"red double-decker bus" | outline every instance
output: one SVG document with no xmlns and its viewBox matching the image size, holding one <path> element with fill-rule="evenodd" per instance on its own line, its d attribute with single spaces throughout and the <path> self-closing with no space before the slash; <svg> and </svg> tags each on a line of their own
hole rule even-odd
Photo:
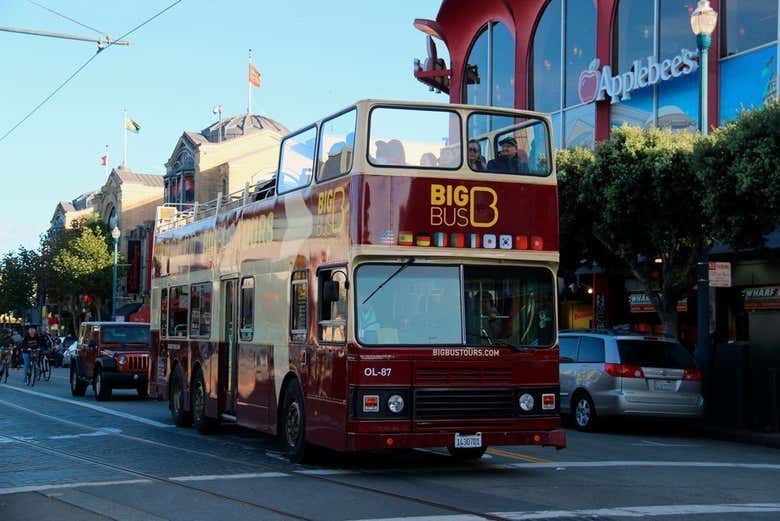
<svg viewBox="0 0 780 521">
<path fill-rule="evenodd" d="M 189 209 L 159 208 L 156 226 L 151 322 L 153 349 L 149 392 L 168 401 L 175 424 L 208 430 L 224 420 L 279 436 L 290 460 L 301 461 L 309 444 L 344 451 L 395 448 L 448 447 L 454 456 L 479 459 L 488 445 L 535 445 L 565 447 L 565 434 L 560 430 L 556 298 L 556 273 L 559 256 L 557 196 L 548 118 L 534 113 L 473 106 L 392 102 L 367 100 L 288 135 L 280 145 L 278 173 L 239 194 Z"/>
</svg>

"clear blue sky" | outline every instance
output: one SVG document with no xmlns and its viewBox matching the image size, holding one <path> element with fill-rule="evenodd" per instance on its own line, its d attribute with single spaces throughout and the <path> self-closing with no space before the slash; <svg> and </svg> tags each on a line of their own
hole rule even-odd
<svg viewBox="0 0 780 521">
<path fill-rule="evenodd" d="M 253 48 L 254 62 L 263 75 L 263 87 L 253 90 L 253 113 L 266 115 L 293 129 L 365 97 L 447 102 L 447 95 L 431 93 L 412 77 L 412 60 L 425 55 L 424 35 L 412 27 L 413 18 L 435 18 L 442 0 L 401 0 L 397 2 L 300 0 L 287 2 L 185 0 L 132 35 L 130 47 L 115 46 L 100 55 L 69 84 L 0 144 L 0 178 L 3 182 L 0 209 L 0 254 L 22 245 L 35 248 L 58 202 L 101 187 L 106 175 L 99 162 L 107 143 L 110 148 L 110 164 L 119 165 L 122 154 L 122 108 L 141 125 L 141 133 L 128 135 L 128 163 L 135 172 L 160 174 L 183 130 L 200 131 L 217 118 L 210 111 L 215 104 L 222 104 L 225 116 L 247 111 L 247 50 Z M 5 133 L 96 51 L 95 44 L 0 32 L 0 135 Z M 132 2 L 107 2 L 96 0 L 35 0 L 116 38 L 174 1 L 148 0 Z M 23 0 L 0 0 L 0 25 L 90 36 L 94 33 Z"/>
</svg>

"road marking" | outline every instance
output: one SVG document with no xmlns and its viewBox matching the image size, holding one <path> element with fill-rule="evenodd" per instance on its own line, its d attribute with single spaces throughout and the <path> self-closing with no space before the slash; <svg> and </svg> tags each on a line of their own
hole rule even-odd
<svg viewBox="0 0 780 521">
<path fill-rule="evenodd" d="M 667 443 L 657 442 L 649 440 L 641 440 L 641 443 L 632 443 L 631 446 L 638 446 L 669 447 L 697 447 L 700 446 L 695 444 L 681 443 Z"/>
<path fill-rule="evenodd" d="M 500 449 L 496 448 L 490 448 L 486 451 L 490 454 L 523 461 L 533 463 L 551 463 L 550 460 L 543 459 L 528 455 Z"/>
<path fill-rule="evenodd" d="M 572 461 L 568 462 L 560 461 L 545 463 L 518 463 L 493 466 L 493 468 L 518 469 L 535 469 L 578 468 L 601 468 L 624 467 L 682 467 L 705 468 L 730 468 L 749 469 L 772 470 L 780 470 L 780 464 L 746 463 L 719 462 L 675 461 Z"/>
<path fill-rule="evenodd" d="M 0 387 L 4 387 L 19 392 L 52 400 L 94 410 L 103 413 L 123 418 L 129 420 L 160 428 L 171 428 L 174 426 L 139 416 L 114 410 L 89 403 L 69 399 L 20 388 L 6 384 L 0 384 Z"/>
<path fill-rule="evenodd" d="M 109 428 L 102 428 L 96 431 L 88 433 L 81 433 L 77 434 L 63 435 L 50 436 L 46 439 L 54 440 L 71 439 L 85 437 L 95 437 L 115 435 L 121 433 L 121 429 Z"/>
<path fill-rule="evenodd" d="M 343 469 L 310 469 L 306 470 L 294 471 L 295 474 L 322 476 L 339 475 L 355 474 L 357 472 Z"/>
<path fill-rule="evenodd" d="M 222 475 L 200 475 L 184 476 L 170 477 L 168 480 L 180 482 L 207 481 L 220 480 L 242 479 L 265 478 L 292 477 L 290 474 L 279 472 L 265 472 L 263 473 L 246 473 Z"/>
<path fill-rule="evenodd" d="M 153 482 L 148 479 L 134 479 L 130 480 L 124 480 L 93 482 L 81 482 L 61 484 L 41 485 L 24 486 L 20 487 L 0 488 L 0 495 L 4 495 L 11 494 L 29 492 L 39 492 L 49 490 L 88 487 L 97 487 L 118 485 L 141 484 L 148 484 Z"/>
<path fill-rule="evenodd" d="M 765 513 L 780 512 L 780 503 L 748 503 L 738 504 L 661 505 L 588 509 L 511 512 L 495 512 L 485 515 L 491 515 L 517 521 L 541 519 L 563 519 L 576 518 L 623 517 L 634 518 L 664 516 L 684 516 L 708 514 L 724 514 Z M 361 519 L 357 521 L 485 521 L 485 517 L 470 515 L 436 515 L 432 516 L 409 516 L 405 517 Z"/>
</svg>

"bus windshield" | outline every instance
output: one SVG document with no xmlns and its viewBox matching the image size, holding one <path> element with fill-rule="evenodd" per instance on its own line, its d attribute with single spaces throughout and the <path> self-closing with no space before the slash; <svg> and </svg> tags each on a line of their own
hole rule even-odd
<svg viewBox="0 0 780 521">
<path fill-rule="evenodd" d="M 380 107 L 373 108 L 370 115 L 368 160 L 371 164 L 377 166 L 424 168 L 439 169 L 458 169 L 462 164 L 461 140 L 461 122 L 457 112 L 448 110 L 393 107 Z"/>
<path fill-rule="evenodd" d="M 364 264 L 356 270 L 357 339 L 362 345 L 483 345 L 509 346 L 517 348 L 548 347 L 555 343 L 554 279 L 547 268 L 524 267 L 409 265 L 399 272 L 399 264 Z M 385 286 L 377 289 L 386 280 Z"/>
<path fill-rule="evenodd" d="M 468 118 L 468 163 L 471 170 L 478 172 L 530 175 L 543 177 L 549 175 L 551 171 L 548 129 L 543 120 L 529 116 L 515 116 L 486 113 L 471 113 Z"/>
</svg>

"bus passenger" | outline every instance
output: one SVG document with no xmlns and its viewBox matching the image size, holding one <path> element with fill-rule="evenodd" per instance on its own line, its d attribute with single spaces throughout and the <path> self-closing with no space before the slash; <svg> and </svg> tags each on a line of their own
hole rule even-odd
<svg viewBox="0 0 780 521">
<path fill-rule="evenodd" d="M 468 142 L 468 152 L 467 159 L 469 167 L 473 170 L 482 172 L 487 170 L 487 167 L 485 159 L 481 154 L 481 148 L 479 144 L 475 139 Z"/>
<path fill-rule="evenodd" d="M 438 163 L 438 160 L 434 154 L 430 152 L 426 152 L 421 156 L 420 161 L 420 167 L 436 167 Z"/>
<path fill-rule="evenodd" d="M 515 138 L 510 136 L 500 141 L 501 153 L 499 157 L 490 161 L 487 166 L 488 171 L 494 172 L 515 173 L 528 173 L 527 154 L 522 154 L 527 158 L 524 160 L 519 156 L 517 142 Z"/>
<path fill-rule="evenodd" d="M 394 139 L 387 141 L 378 140 L 376 143 L 377 149 L 376 160 L 376 164 L 380 165 L 395 166 L 405 166 L 406 164 L 405 153 L 403 145 L 398 139 Z"/>
</svg>

